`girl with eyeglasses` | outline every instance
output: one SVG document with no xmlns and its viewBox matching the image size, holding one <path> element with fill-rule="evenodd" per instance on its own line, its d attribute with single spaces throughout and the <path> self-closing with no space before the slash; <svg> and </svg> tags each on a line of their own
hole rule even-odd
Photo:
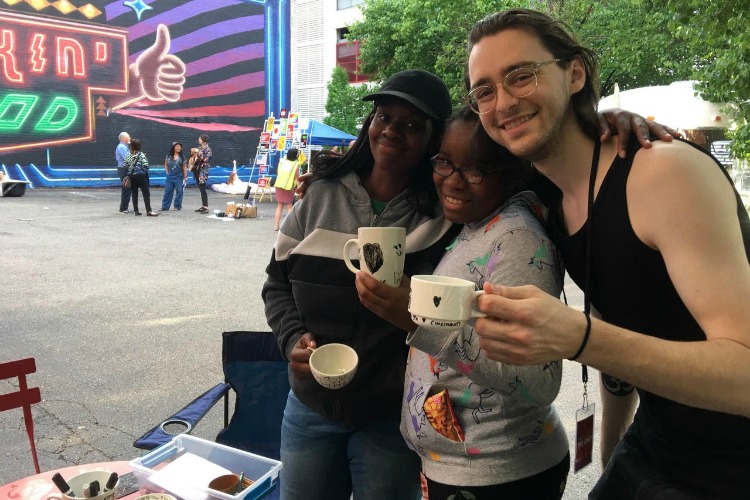
<svg viewBox="0 0 750 500">
<path fill-rule="evenodd" d="M 409 332 L 405 341 L 411 346 L 405 378 L 401 431 L 407 442 L 422 458 L 423 488 L 431 500 L 458 498 L 492 499 L 509 498 L 560 499 L 563 493 L 569 468 L 568 440 L 563 425 L 552 403 L 561 387 L 562 361 L 536 366 L 508 366 L 485 358 L 472 325 L 448 333 L 414 325 L 403 302 L 399 311 L 381 309 L 380 294 L 391 292 L 363 273 L 358 273 L 357 279 L 361 302 Z M 463 225 L 461 232 L 447 250 L 433 274 L 471 280 L 481 290 L 485 282 L 518 285 L 533 284 L 557 297 L 562 290 L 564 271 L 555 247 L 545 233 L 543 219 L 546 208 L 531 189 L 540 179 L 529 163 L 517 158 L 490 139 L 479 125 L 479 117 L 467 107 L 461 107 L 448 120 L 439 153 L 433 157 L 433 179 L 446 219 Z M 456 414 L 431 415 L 428 400 L 441 396 Z M 453 421 L 451 433 L 430 421 Z"/>
</svg>

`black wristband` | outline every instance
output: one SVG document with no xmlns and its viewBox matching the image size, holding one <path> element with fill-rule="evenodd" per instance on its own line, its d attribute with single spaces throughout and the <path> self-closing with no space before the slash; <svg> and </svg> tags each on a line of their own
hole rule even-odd
<svg viewBox="0 0 750 500">
<path fill-rule="evenodd" d="M 586 346 L 591 332 L 591 321 L 589 313 L 583 312 L 586 318 L 587 324 L 584 337 L 582 342 L 577 352 L 573 356 L 567 359 L 572 361 L 576 360 L 582 353 Z"/>
</svg>

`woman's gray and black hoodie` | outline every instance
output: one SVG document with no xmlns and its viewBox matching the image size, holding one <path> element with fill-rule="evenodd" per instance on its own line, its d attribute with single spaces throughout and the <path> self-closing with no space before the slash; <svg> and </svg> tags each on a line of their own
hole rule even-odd
<svg viewBox="0 0 750 500">
<path fill-rule="evenodd" d="M 405 227 L 407 233 L 405 275 L 431 274 L 457 229 L 441 215 L 434 219 L 417 213 L 404 192 L 390 201 L 379 216 L 374 215 L 369 196 L 354 172 L 337 179 L 313 182 L 304 199 L 297 204 L 282 225 L 267 272 L 268 277 L 262 292 L 268 322 L 286 359 L 299 338 L 307 332 L 311 332 L 319 346 L 336 342 L 352 346 L 359 355 L 359 366 L 352 382 L 340 390 L 332 391 L 321 386 L 314 380 L 298 380 L 290 373 L 289 379 L 292 389 L 299 400 L 318 413 L 338 423 L 360 424 L 400 414 L 407 351 L 405 333 L 376 315 L 361 304 L 354 284 L 355 275 L 348 270 L 343 261 L 343 248 L 346 241 L 357 236 L 357 228 L 366 226 Z"/>
</svg>

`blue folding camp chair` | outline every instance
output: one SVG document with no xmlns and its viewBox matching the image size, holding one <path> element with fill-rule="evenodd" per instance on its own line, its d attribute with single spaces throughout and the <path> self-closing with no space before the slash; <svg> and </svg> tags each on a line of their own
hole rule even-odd
<svg viewBox="0 0 750 500">
<path fill-rule="evenodd" d="M 290 387 L 288 381 L 287 369 L 288 363 L 282 358 L 274 336 L 269 332 L 253 332 L 237 331 L 222 333 L 222 363 L 225 381 L 211 388 L 182 409 L 146 433 L 133 443 L 136 448 L 150 450 L 170 441 L 176 433 L 169 430 L 176 426 L 188 433 L 219 399 L 224 398 L 224 429 L 217 435 L 216 442 L 276 460 L 280 459 L 280 432 L 283 413 Z M 233 416 L 229 419 L 229 388 L 235 392 L 236 397 Z"/>
</svg>

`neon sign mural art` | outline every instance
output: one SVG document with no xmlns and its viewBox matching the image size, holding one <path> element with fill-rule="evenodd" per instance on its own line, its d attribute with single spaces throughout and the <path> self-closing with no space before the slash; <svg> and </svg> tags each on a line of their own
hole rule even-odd
<svg viewBox="0 0 750 500">
<path fill-rule="evenodd" d="M 128 89 L 127 30 L 105 26 L 92 27 L 86 24 L 62 20 L 53 20 L 11 12 L 0 11 L 0 109 L 0 152 L 34 148 L 92 140 L 94 132 L 93 92 L 112 94 L 126 94 Z"/>
<path fill-rule="evenodd" d="M 219 166 L 237 161 L 240 172 L 246 162 L 251 164 L 261 128 L 267 114 L 289 108 L 290 93 L 289 22 L 291 0 L 0 0 L 0 168 L 12 177 L 31 181 L 35 187 L 100 187 L 120 184 L 114 168 L 114 148 L 121 130 L 144 140 L 142 146 L 150 161 L 158 166 L 173 140 L 191 146 L 203 132 L 209 134 L 217 168 L 210 178 L 220 183 L 233 171 Z M 164 182 L 161 168 L 152 168 L 151 184 Z"/>
</svg>

